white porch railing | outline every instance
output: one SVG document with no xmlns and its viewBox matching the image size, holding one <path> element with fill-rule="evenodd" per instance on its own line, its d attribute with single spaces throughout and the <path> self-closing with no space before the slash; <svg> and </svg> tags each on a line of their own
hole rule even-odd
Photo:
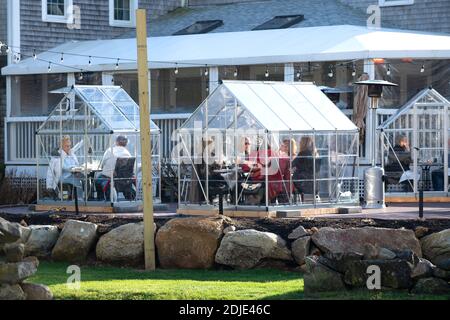
<svg viewBox="0 0 450 320">
<path fill-rule="evenodd" d="M 36 142 L 35 133 L 43 122 L 48 118 L 44 117 L 15 117 L 15 118 L 5 118 L 6 132 L 6 163 L 12 165 L 34 165 L 36 162 Z M 170 114 L 168 115 L 155 115 L 151 117 L 161 130 L 161 155 L 162 159 L 171 157 L 169 156 L 174 144 L 171 139 L 172 133 L 183 124 L 190 114 Z"/>
<path fill-rule="evenodd" d="M 39 127 L 46 119 L 46 117 L 17 117 L 15 118 L 6 118 L 6 152 L 8 164 L 35 164 L 36 158 L 36 144 L 35 133 Z M 160 114 L 151 117 L 161 130 L 161 155 L 162 159 L 166 158 L 170 158 L 170 154 L 174 144 L 172 141 L 172 133 L 183 124 L 190 114 Z M 378 123 L 380 124 L 397 111 L 396 109 L 378 109 Z M 343 110 L 344 113 L 351 119 L 353 110 Z"/>
</svg>

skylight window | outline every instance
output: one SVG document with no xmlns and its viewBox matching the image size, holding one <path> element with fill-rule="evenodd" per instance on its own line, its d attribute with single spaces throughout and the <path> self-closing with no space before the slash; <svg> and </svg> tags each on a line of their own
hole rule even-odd
<svg viewBox="0 0 450 320">
<path fill-rule="evenodd" d="M 304 20 L 304 16 L 302 15 L 286 15 L 284 16 L 276 16 L 272 19 L 254 28 L 253 30 L 258 30 L 279 29 L 288 28 Z"/>
<path fill-rule="evenodd" d="M 207 33 L 223 25 L 223 21 L 221 20 L 206 20 L 204 21 L 198 21 L 188 27 L 174 33 L 172 34 L 175 35 L 183 35 L 196 34 L 200 34 Z"/>
</svg>

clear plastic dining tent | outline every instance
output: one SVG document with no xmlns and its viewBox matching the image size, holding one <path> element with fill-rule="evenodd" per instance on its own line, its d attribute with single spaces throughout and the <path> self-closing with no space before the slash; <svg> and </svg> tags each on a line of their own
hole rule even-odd
<svg viewBox="0 0 450 320">
<path fill-rule="evenodd" d="M 177 132 L 177 144 L 173 156 L 179 166 L 179 208 L 184 209 L 219 205 L 219 200 L 223 199 L 224 208 L 232 210 L 266 210 L 273 207 L 317 207 L 359 203 L 358 168 L 358 128 L 312 83 L 261 82 L 255 81 L 223 81 L 198 108 Z"/>
<path fill-rule="evenodd" d="M 450 102 L 432 87 L 423 89 L 393 115 L 378 127 L 380 146 L 378 154 L 378 158 L 385 170 L 386 182 L 386 191 L 390 194 L 413 194 L 421 190 L 430 193 L 448 193 L 449 139 L 449 112 Z"/>
<path fill-rule="evenodd" d="M 52 91 L 52 93 L 65 95 L 36 132 L 38 188 L 38 204 L 66 203 L 73 205 L 75 197 L 81 205 L 98 206 L 119 206 L 123 204 L 139 204 L 142 198 L 140 135 L 140 126 L 139 107 L 127 93 L 120 86 L 74 86 Z M 157 202 L 160 198 L 160 129 L 149 119 L 151 124 L 153 176 L 153 196 Z"/>
</svg>

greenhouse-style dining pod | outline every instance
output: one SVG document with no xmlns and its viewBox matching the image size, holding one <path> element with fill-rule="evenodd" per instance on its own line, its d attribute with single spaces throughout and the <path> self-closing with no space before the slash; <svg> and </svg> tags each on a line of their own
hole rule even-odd
<svg viewBox="0 0 450 320">
<path fill-rule="evenodd" d="M 450 102 L 437 91 L 430 87 L 422 90 L 392 116 L 378 127 L 379 143 L 378 161 L 385 170 L 385 187 L 388 195 L 412 195 L 420 191 L 430 194 L 447 195 L 449 183 L 448 179 L 449 169 L 449 122 L 450 124 L 449 113 Z"/>
<path fill-rule="evenodd" d="M 128 207 L 142 204 L 142 187 L 139 107 L 127 93 L 119 86 L 75 86 L 54 90 L 52 93 L 65 95 L 36 133 L 38 186 L 37 199 L 38 205 L 62 205 L 71 206 L 76 205 L 99 207 Z M 160 129 L 149 119 L 151 124 L 153 176 L 153 197 L 157 203 L 160 198 Z"/>
<path fill-rule="evenodd" d="M 358 129 L 314 84 L 294 82 L 223 81 L 199 107 L 177 132 L 177 147 L 175 151 L 179 169 L 179 210 L 199 210 L 215 207 L 222 203 L 225 210 L 245 210 L 268 211 L 286 208 L 323 207 L 359 204 L 358 167 Z"/>
</svg>

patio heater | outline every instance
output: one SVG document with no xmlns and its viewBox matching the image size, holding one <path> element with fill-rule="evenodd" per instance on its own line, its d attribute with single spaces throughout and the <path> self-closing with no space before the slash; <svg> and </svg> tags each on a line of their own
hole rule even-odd
<svg viewBox="0 0 450 320">
<path fill-rule="evenodd" d="M 370 109 L 372 125 L 371 131 L 372 131 L 371 162 L 371 168 L 366 169 L 364 176 L 365 186 L 365 197 L 366 203 L 364 207 L 368 209 L 376 209 L 385 208 L 384 168 L 376 166 L 376 141 L 377 111 L 379 100 L 382 97 L 383 87 L 392 86 L 397 86 L 399 85 L 383 80 L 367 80 L 353 83 L 356 85 L 368 85 L 368 95 L 370 99 Z"/>
</svg>

